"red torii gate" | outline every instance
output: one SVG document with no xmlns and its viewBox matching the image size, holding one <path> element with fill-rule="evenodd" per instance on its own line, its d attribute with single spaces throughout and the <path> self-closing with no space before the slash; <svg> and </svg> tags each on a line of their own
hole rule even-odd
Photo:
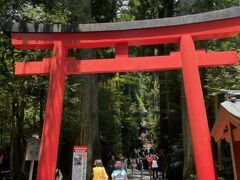
<svg viewBox="0 0 240 180">
<path fill-rule="evenodd" d="M 184 86 L 189 117 L 197 176 L 199 180 L 216 180 L 214 164 L 211 147 L 211 142 L 204 102 L 198 68 L 203 67 L 238 64 L 237 51 L 219 52 L 209 52 L 195 50 L 194 41 L 230 37 L 240 32 L 240 7 L 236 7 L 228 9 L 194 15 L 172 18 L 122 23 L 90 24 L 80 25 L 64 29 L 65 26 L 57 25 L 49 26 L 28 24 L 24 27 L 13 23 L 10 28 L 11 33 L 12 43 L 16 48 L 23 49 L 53 49 L 53 56 L 50 58 L 45 58 L 40 62 L 20 62 L 16 64 L 16 75 L 50 74 L 49 88 L 44 125 L 43 129 L 37 178 L 39 180 L 53 180 L 55 175 L 62 111 L 65 81 L 66 75 L 71 74 L 107 73 L 112 72 L 144 71 L 181 69 L 183 73 Z M 135 57 L 131 58 L 128 57 L 128 46 L 133 46 L 155 44 L 163 44 L 166 43 L 178 43 L 181 51 L 172 53 L 168 56 Z M 68 49 L 79 48 L 99 48 L 102 47 L 111 47 L 115 48 L 115 58 L 111 59 L 107 59 L 77 60 L 68 56 Z"/>
</svg>

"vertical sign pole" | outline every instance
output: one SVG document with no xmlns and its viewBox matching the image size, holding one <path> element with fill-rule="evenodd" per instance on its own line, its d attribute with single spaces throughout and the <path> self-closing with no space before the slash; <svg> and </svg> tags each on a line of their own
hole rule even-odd
<svg viewBox="0 0 240 180">
<path fill-rule="evenodd" d="M 184 86 L 189 117 L 190 132 L 191 132 L 193 146 L 195 163 L 197 174 L 198 180 L 215 180 L 216 178 L 212 152 L 210 135 L 209 130 L 205 107 L 204 102 L 202 91 L 201 83 L 199 73 L 197 62 L 196 53 L 193 40 L 189 34 L 180 38 L 180 49 L 182 60 L 182 66 Z"/>
<path fill-rule="evenodd" d="M 29 176 L 28 180 L 32 180 L 33 171 L 34 165 L 34 160 L 31 161 L 30 169 Z"/>
<path fill-rule="evenodd" d="M 38 168 L 37 180 L 54 180 L 55 178 L 56 163 L 57 159 L 59 139 L 61 122 L 62 114 L 62 110 L 64 94 L 65 79 L 66 71 L 66 62 L 67 50 L 64 46 L 62 42 L 56 42 L 54 48 L 53 52 L 53 56 L 51 60 L 51 64 L 49 84 L 48 95 L 47 100 L 46 111 L 43 129 L 42 137 L 42 141 L 40 149 L 40 157 L 39 161 Z"/>
</svg>

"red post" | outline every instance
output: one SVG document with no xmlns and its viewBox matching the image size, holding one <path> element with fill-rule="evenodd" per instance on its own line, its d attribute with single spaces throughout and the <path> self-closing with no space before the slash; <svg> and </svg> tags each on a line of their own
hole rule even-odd
<svg viewBox="0 0 240 180">
<path fill-rule="evenodd" d="M 66 61 L 67 51 L 62 43 L 63 42 L 56 42 L 54 47 L 53 56 L 51 60 L 51 64 L 50 75 L 48 95 L 46 109 L 43 131 L 42 136 L 42 141 L 40 149 L 40 157 L 39 161 L 38 166 L 37 180 L 55 180 L 55 172 L 57 159 L 60 130 L 62 114 L 62 110 L 64 93 L 65 80 L 66 70 Z"/>
<path fill-rule="evenodd" d="M 197 174 L 198 180 L 216 180 L 215 169 L 214 165 L 212 152 L 210 135 L 206 113 L 204 101 L 202 91 L 201 84 L 197 62 L 196 53 L 193 40 L 189 34 L 180 38 L 180 49 L 182 60 L 182 66 L 184 86 L 189 117 L 190 130 L 192 138 L 192 142 L 193 146 L 195 163 Z"/>
</svg>

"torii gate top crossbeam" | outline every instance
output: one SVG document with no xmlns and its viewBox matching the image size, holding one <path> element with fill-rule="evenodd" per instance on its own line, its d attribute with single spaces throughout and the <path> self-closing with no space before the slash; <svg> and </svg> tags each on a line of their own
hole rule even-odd
<svg viewBox="0 0 240 180">
<path fill-rule="evenodd" d="M 10 23 L 4 26 L 4 31 L 12 32 L 12 42 L 15 47 L 22 49 L 51 48 L 52 50 L 55 41 L 62 41 L 67 48 L 89 48 L 110 47 L 114 47 L 118 44 L 125 43 L 129 46 L 156 44 L 167 43 L 178 43 L 181 36 L 188 34 L 192 36 L 193 40 L 200 40 L 230 37 L 240 32 L 240 7 L 235 7 L 226 9 L 193 15 L 190 15 L 178 17 L 149 20 L 128 22 L 112 23 L 81 24 L 75 25 L 63 25 L 57 24 L 53 25 L 45 24 L 24 24 Z"/>
<path fill-rule="evenodd" d="M 225 19 L 235 18 L 240 16 L 240 6 L 229 8 L 220 10 L 190 15 L 166 18 L 146 20 L 136 21 L 123 22 L 105 23 L 80 24 L 63 25 L 61 24 L 33 24 L 29 23 L 23 24 L 13 23 L 9 22 L 3 26 L 3 30 L 9 32 L 24 32 L 35 33 L 64 32 L 97 32 L 116 31 L 123 30 L 144 29 L 149 28 L 168 27 L 182 25 L 192 24 Z"/>
<path fill-rule="evenodd" d="M 116 56 L 114 59 L 88 60 L 77 61 L 72 59 L 67 62 L 67 74 L 98 73 L 118 72 L 151 70 L 172 69 L 179 69 L 182 67 L 179 55 L 164 56 L 128 58 L 128 46 L 168 43 L 179 43 L 180 38 L 186 35 L 190 35 L 193 40 L 199 40 L 221 38 L 232 36 L 240 32 L 240 7 L 229 8 L 229 9 L 179 17 L 150 20 L 116 23 L 85 24 L 75 25 L 50 25 L 42 24 L 38 25 L 30 24 L 9 24 L 5 26 L 7 31 L 11 32 L 12 40 L 12 44 L 16 47 L 22 49 L 35 49 L 39 48 L 48 49 L 53 49 L 55 42 L 63 42 L 65 49 L 78 48 L 87 48 L 114 47 L 116 50 Z M 207 53 L 197 53 L 198 59 L 198 66 L 213 66 L 237 64 L 237 52 L 230 52 L 220 53 L 216 52 L 211 54 Z M 49 60 L 40 62 L 16 63 L 16 74 L 21 75 L 48 74 L 51 64 Z"/>
</svg>

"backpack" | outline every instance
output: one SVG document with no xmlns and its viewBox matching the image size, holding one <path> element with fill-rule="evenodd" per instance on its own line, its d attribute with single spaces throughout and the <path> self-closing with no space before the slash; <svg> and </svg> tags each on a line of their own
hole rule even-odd
<svg viewBox="0 0 240 180">
<path fill-rule="evenodd" d="M 152 156 L 148 156 L 147 159 L 148 162 L 152 162 L 153 161 L 153 157 Z"/>
<path fill-rule="evenodd" d="M 151 166 L 152 165 L 153 157 L 151 156 L 147 156 L 148 167 L 149 166 Z"/>
<path fill-rule="evenodd" d="M 126 170 L 120 170 L 122 171 L 118 171 L 114 177 L 114 180 L 125 180 L 126 178 L 125 179 L 126 174 L 123 172 Z"/>
</svg>

